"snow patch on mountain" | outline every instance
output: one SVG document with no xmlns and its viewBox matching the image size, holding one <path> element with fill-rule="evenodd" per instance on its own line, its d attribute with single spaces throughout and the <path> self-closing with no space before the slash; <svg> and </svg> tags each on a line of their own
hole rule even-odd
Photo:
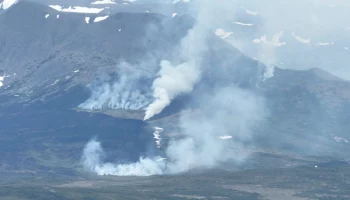
<svg viewBox="0 0 350 200">
<path fill-rule="evenodd" d="M 296 35 L 293 31 L 292 33 L 293 37 L 298 41 L 305 44 L 309 44 L 311 41 L 311 39 L 305 39 L 300 36 Z"/>
<path fill-rule="evenodd" d="M 91 3 L 91 4 L 96 5 L 100 5 L 103 4 L 101 5 L 106 4 L 118 4 L 116 3 L 112 0 L 98 0 L 96 1 Z"/>
<path fill-rule="evenodd" d="M 101 12 L 105 8 L 93 8 L 77 6 L 70 6 L 67 8 L 63 8 L 62 6 L 58 5 L 48 5 L 52 8 L 58 11 L 63 12 L 68 12 L 79 13 L 83 13 L 96 14 Z"/>
<path fill-rule="evenodd" d="M 219 139 L 225 140 L 232 139 L 232 136 L 226 135 L 222 136 L 220 136 Z"/>
<path fill-rule="evenodd" d="M 171 3 L 175 4 L 181 2 L 186 3 L 190 2 L 190 0 L 175 0 Z"/>
<path fill-rule="evenodd" d="M 87 25 L 88 23 L 89 25 L 90 17 L 85 17 L 85 21 Z"/>
<path fill-rule="evenodd" d="M 321 42 L 317 43 L 314 45 L 319 46 L 327 46 L 332 45 L 335 43 L 333 42 Z"/>
<path fill-rule="evenodd" d="M 227 38 L 233 34 L 233 32 L 226 32 L 225 30 L 221 29 L 216 29 L 216 30 L 215 34 L 223 39 Z"/>
<path fill-rule="evenodd" d="M 0 76 L 0 87 L 4 86 L 4 79 L 10 77 L 10 75 L 6 75 L 6 74 L 2 76 Z M 5 88 L 5 89 L 9 87 L 10 87 L 10 85 Z"/>
<path fill-rule="evenodd" d="M 253 26 L 254 24 L 249 23 L 245 23 L 236 21 L 236 22 L 233 23 L 235 24 L 243 26 Z"/>
<path fill-rule="evenodd" d="M 264 44 L 271 46 L 279 47 L 284 45 L 286 44 L 285 42 L 281 42 L 280 40 L 284 34 L 284 31 L 282 31 L 272 36 L 271 40 L 268 40 L 266 35 L 262 36 L 261 37 L 261 38 L 254 39 L 253 42 L 257 44 L 263 43 Z"/>
<path fill-rule="evenodd" d="M 245 9 L 245 11 L 247 14 L 255 16 L 258 15 L 258 12 L 252 11 L 247 9 L 242 6 L 241 7 L 244 11 Z"/>
<path fill-rule="evenodd" d="M 95 24 L 96 23 L 107 19 L 109 16 L 107 15 L 108 16 L 104 16 L 96 17 L 94 20 Z"/>
<path fill-rule="evenodd" d="M 0 86 L 1 88 L 4 84 L 3 83 L 5 76 L 0 76 Z"/>
<path fill-rule="evenodd" d="M 12 6 L 14 4 L 18 2 L 18 0 L 5 0 L 1 3 L 0 4 L 0 8 L 4 9 L 5 10 Z"/>
</svg>

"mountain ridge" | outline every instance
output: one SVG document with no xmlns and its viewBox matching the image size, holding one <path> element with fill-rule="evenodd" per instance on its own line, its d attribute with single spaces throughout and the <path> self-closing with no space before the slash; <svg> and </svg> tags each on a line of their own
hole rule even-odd
<svg viewBox="0 0 350 200">
<path fill-rule="evenodd" d="M 42 162 L 44 155 L 34 157 L 27 152 L 43 149 L 65 158 L 76 161 L 89 138 L 100 135 L 103 142 L 107 144 L 106 150 L 118 155 L 127 155 L 126 151 L 132 151 L 134 160 L 139 155 L 147 155 L 147 148 L 152 149 L 152 126 L 165 127 L 164 140 L 172 137 L 171 132 L 177 128 L 172 126 L 183 110 L 192 109 L 195 117 L 198 106 L 192 100 L 195 95 L 203 91 L 209 95 L 219 86 L 236 87 L 253 91 L 265 99 L 270 115 L 266 117 L 266 124 L 254 129 L 255 136 L 251 142 L 257 149 L 273 149 L 279 152 L 291 152 L 303 155 L 328 155 L 344 157 L 349 148 L 348 144 L 338 138 L 349 139 L 345 131 L 350 128 L 347 122 L 350 106 L 348 93 L 350 86 L 348 82 L 316 70 L 308 70 L 300 71 L 275 68 L 273 77 L 263 80 L 266 66 L 257 60 L 250 58 L 213 33 L 206 38 L 210 48 L 203 58 L 204 62 L 202 79 L 194 88 L 193 93 L 178 96 L 160 115 L 156 116 L 154 121 L 128 120 L 95 112 L 78 112 L 74 109 L 90 97 L 91 93 L 88 87 L 97 80 L 104 83 L 113 84 L 119 75 L 125 72 L 144 75 L 147 80 L 140 85 L 151 88 L 151 83 L 157 76 L 160 61 L 165 59 L 179 63 L 184 61 L 177 59 L 180 52 L 178 45 L 195 23 L 191 16 L 180 15 L 173 18 L 158 14 L 148 13 L 114 13 L 104 20 L 96 23 L 86 23 L 84 14 L 68 13 L 61 13 L 48 7 L 30 2 L 19 2 L 0 15 L 0 34 L 0 74 L 3 85 L 0 89 L 0 105 L 1 111 L 0 120 L 8 123 L 6 129 L 1 132 L 4 137 L 0 143 L 8 146 L 9 141 L 19 144 L 31 137 L 30 143 L 20 150 L 11 149 L 16 152 L 13 163 L 19 168 L 23 167 L 17 159 L 24 155 L 28 156 L 24 160 L 32 166 L 36 166 L 35 161 Z M 23 14 L 22 9 L 28 8 L 29 3 L 35 11 L 26 10 L 29 14 Z M 147 143 L 138 148 L 137 144 L 142 142 L 144 136 Z M 21 21 L 26 18 L 29 24 L 21 27 Z M 52 120 L 52 128 L 42 125 Z M 16 124 L 10 124 L 15 118 L 22 119 Z M 8 154 L 0 159 L 4 162 L 9 158 Z M 107 114 L 112 110 L 108 109 L 101 112 Z M 17 23 L 8 23 L 7 18 Z M 139 138 L 134 143 L 132 137 Z M 119 127 L 124 121 L 127 125 Z M 115 151 L 113 143 L 118 144 Z M 22 131 L 18 136 L 15 131 Z M 129 138 L 128 131 L 133 133 Z M 31 18 L 30 13 L 37 17 Z M 26 121 L 27 117 L 34 119 Z M 121 131 L 121 136 L 115 133 Z M 128 146 L 122 142 L 127 141 Z"/>
</svg>

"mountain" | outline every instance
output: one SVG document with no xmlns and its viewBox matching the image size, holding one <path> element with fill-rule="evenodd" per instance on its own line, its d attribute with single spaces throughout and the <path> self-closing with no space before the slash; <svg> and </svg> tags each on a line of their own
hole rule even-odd
<svg viewBox="0 0 350 200">
<path fill-rule="evenodd" d="M 273 76 L 265 80 L 264 75 L 267 66 L 249 57 L 215 34 L 215 29 L 206 39 L 209 48 L 203 59 L 205 64 L 202 80 L 197 84 L 192 93 L 180 96 L 152 121 L 146 122 L 121 115 L 113 117 L 115 110 L 107 108 L 94 112 L 77 110 L 78 106 L 90 97 L 89 86 L 103 82 L 113 82 L 126 71 L 128 75 L 142 74 L 145 79 L 136 84 L 137 88 L 150 88 L 153 80 L 157 77 L 160 60 L 180 62 L 175 59 L 181 54 L 179 46 L 180 42 L 194 25 L 196 21 L 188 15 L 180 15 L 172 16 L 147 12 L 121 12 L 106 14 L 100 14 L 63 12 L 43 4 L 27 1 L 20 1 L 4 11 L 0 15 L 0 75 L 0 120 L 3 125 L 0 131 L 0 145 L 4 153 L 0 157 L 0 171 L 23 170 L 33 170 L 37 172 L 62 171 L 72 173 L 81 168 L 79 162 L 82 150 L 89 139 L 97 136 L 106 148 L 107 158 L 112 160 L 117 157 L 122 161 L 136 161 L 140 155 L 157 154 L 160 150 L 154 146 L 153 125 L 167 127 L 171 130 L 178 127 L 170 127 L 178 118 L 178 114 L 186 109 L 197 109 L 192 100 L 204 87 L 209 93 L 219 86 L 233 86 L 254 91 L 265 99 L 269 114 L 264 124 L 255 128 L 251 144 L 260 152 L 271 152 L 296 153 L 304 156 L 315 155 L 325 155 L 343 159 L 349 149 L 347 130 L 350 128 L 347 122 L 349 115 L 350 83 L 319 69 L 303 70 L 289 70 L 275 67 Z M 171 138 L 172 134 L 164 134 L 164 140 Z M 136 115 L 143 115 L 143 111 L 139 111 Z"/>
<path fill-rule="evenodd" d="M 302 69 L 319 68 L 330 72 L 344 79 L 348 79 L 349 72 L 347 67 L 349 50 L 348 22 L 343 20 L 348 17 L 348 5 L 342 1 L 295 1 L 281 4 L 273 0 L 264 3 L 260 3 L 248 1 L 236 1 L 237 6 L 232 8 L 232 15 L 225 20 L 218 22 L 216 27 L 212 27 L 219 30 L 218 35 L 226 40 L 248 55 L 258 59 L 270 65 L 276 65 L 285 69 Z M 274 10 L 278 10 L 285 13 L 284 15 L 278 15 Z"/>
<path fill-rule="evenodd" d="M 17 0 L 1 0 L 0 3 L 0 8 L 1 10 L 5 10 L 12 6 L 14 4 L 18 2 Z"/>
<path fill-rule="evenodd" d="M 273 114 L 271 120 L 269 132 L 273 135 L 284 135 L 282 141 L 280 148 L 286 149 L 291 148 L 296 151 L 301 150 L 301 153 L 332 154 L 336 154 L 336 149 L 343 145 L 347 148 L 348 144 L 347 140 L 339 140 L 336 138 L 347 138 L 348 134 L 343 130 L 347 130 L 348 125 L 345 121 L 349 116 L 344 112 L 347 112 L 350 100 L 349 95 L 349 82 L 340 79 L 318 69 L 313 69 L 305 71 L 298 71 L 277 69 L 273 78 L 267 80 L 262 87 L 269 100 L 270 108 Z M 269 141 L 269 145 L 273 145 Z"/>
<path fill-rule="evenodd" d="M 0 89 L 2 113 L 1 117 L 3 122 L 7 124 L 1 131 L 4 136 L 2 143 L 10 144 L 21 143 L 29 138 L 33 142 L 25 143 L 21 149 L 14 149 L 0 159 L 6 164 L 10 154 L 15 160 L 11 167 L 22 169 L 23 165 L 37 169 L 35 162 L 45 157 L 45 151 L 54 151 L 61 148 L 65 149 L 57 157 L 76 160 L 80 156 L 83 145 L 90 138 L 97 135 L 108 144 L 121 140 L 127 144 L 132 143 L 127 147 L 118 147 L 119 151 L 132 153 L 133 156 L 125 156 L 124 159 L 135 159 L 137 154 L 145 154 L 151 135 L 145 136 L 138 130 L 147 129 L 147 123 L 133 120 L 127 122 L 123 120 L 101 115 L 73 111 L 77 106 L 88 98 L 90 93 L 86 86 L 96 80 L 105 77 L 113 78 L 116 74 L 121 73 L 120 63 L 127 63 L 128 69 L 132 73 L 141 72 L 153 79 L 159 68 L 160 60 L 176 57 L 180 40 L 186 35 L 188 30 L 193 26 L 194 20 L 188 16 L 167 17 L 159 14 L 143 13 L 119 13 L 111 15 L 102 21 L 94 22 L 92 15 L 87 23 L 85 15 L 73 13 L 62 13 L 44 5 L 25 1 L 21 1 L 8 9 L 0 17 L 0 38 L 0 53 L 2 85 Z M 237 50 L 212 34 L 209 40 L 212 52 L 207 62 L 216 62 L 221 67 L 208 66 L 212 82 L 218 80 L 223 72 L 224 67 L 236 72 L 238 68 L 228 68 L 236 63 L 247 65 L 246 69 L 227 79 L 248 86 L 254 85 L 262 71 L 259 63 L 246 57 Z M 137 145 L 138 137 L 145 137 L 143 145 Z M 170 113 L 178 112 L 181 106 L 176 105 Z M 221 63 L 220 57 L 233 58 Z M 107 139 L 114 134 L 120 135 L 112 139 Z M 251 77 L 252 71 L 256 71 L 256 77 Z M 16 123 L 10 123 L 15 117 Z M 47 135 L 47 131 L 51 131 L 52 135 Z M 141 134 L 135 136 L 129 132 Z M 116 134 L 122 130 L 122 135 Z M 32 157 L 33 150 L 36 157 Z M 250 76 L 249 80 L 243 77 Z M 25 159 L 20 162 L 16 159 Z M 231 57 L 235 54 L 237 58 Z M 17 135 L 19 129 L 21 133 Z"/>
<path fill-rule="evenodd" d="M 1 70 L 4 76 L 1 94 L 10 96 L 20 101 L 25 101 L 27 97 L 40 96 L 40 100 L 62 88 L 68 89 L 78 85 L 86 85 L 103 73 L 113 73 L 117 64 L 123 61 L 138 66 L 142 61 L 142 68 L 152 75 L 158 69 L 157 64 L 163 59 L 171 59 L 181 38 L 185 36 L 188 30 L 193 24 L 193 20 L 186 15 L 173 18 L 166 17 L 158 14 L 139 13 L 135 14 L 125 13 L 114 14 L 102 21 L 94 22 L 96 18 L 91 17 L 87 23 L 86 17 L 79 14 L 58 12 L 42 5 L 23 1 L 11 8 L 0 17 L 0 25 L 3 31 L 1 35 Z M 212 35 L 212 48 L 213 62 L 220 62 L 219 57 L 229 57 L 235 53 L 239 59 L 230 59 L 237 63 L 241 62 L 250 67 L 259 63 L 248 59 L 234 48 Z M 245 81 L 243 77 L 237 75 L 236 81 Z M 40 91 L 45 91 L 44 97 Z M 245 76 L 250 75 L 247 70 Z M 231 63 L 225 63 L 226 67 Z M 215 73 L 219 76 L 219 71 Z M 16 57 L 22 59 L 14 59 Z"/>
<path fill-rule="evenodd" d="M 170 52 L 180 38 L 185 32 L 181 30 L 173 35 L 169 33 L 164 34 L 158 33 L 150 35 L 145 35 L 149 26 L 155 25 L 159 26 L 162 22 L 162 16 L 155 14 L 135 14 L 121 13 L 111 16 L 105 20 L 97 23 L 92 22 L 97 18 L 90 17 L 91 23 L 87 24 L 85 15 L 61 13 L 41 5 L 27 2 L 22 2 L 17 4 L 1 16 L 1 28 L 6 31 L 1 33 L 1 50 L 2 72 L 8 74 L 4 81 L 4 89 L 9 85 L 17 84 L 17 87 L 3 90 L 6 94 L 31 93 L 35 87 L 49 87 L 57 81 L 78 84 L 86 84 L 92 80 L 97 66 L 99 66 L 99 70 L 108 70 L 122 60 L 131 63 L 136 63 L 151 55 L 157 56 L 157 46 L 161 45 Z M 177 23 L 181 23 L 182 18 L 168 19 L 167 27 Z M 12 59 L 18 56 L 22 59 Z M 189 26 L 184 23 L 183 27 Z M 170 53 L 165 52 L 163 56 Z M 165 25 L 164 30 L 168 29 Z"/>
<path fill-rule="evenodd" d="M 189 2 L 185 1 L 175 1 L 171 2 L 155 1 L 154 0 L 148 1 L 140 0 L 142 1 L 132 0 L 77 0 L 73 1 L 65 0 L 53 0 L 49 1 L 41 0 L 24 0 L 26 1 L 43 4 L 49 6 L 54 9 L 60 12 L 71 13 L 77 13 L 94 16 L 99 15 L 105 15 L 114 14 L 120 12 L 147 13 L 160 13 L 169 16 L 173 16 L 179 14 L 186 14 Z M 0 13 L 8 9 L 13 5 L 23 0 L 0 0 Z"/>
</svg>

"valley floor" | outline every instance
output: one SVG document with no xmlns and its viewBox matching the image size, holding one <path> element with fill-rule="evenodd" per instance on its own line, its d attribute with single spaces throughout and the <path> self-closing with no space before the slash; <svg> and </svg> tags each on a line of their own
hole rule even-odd
<svg viewBox="0 0 350 200">
<path fill-rule="evenodd" d="M 103 176 L 95 176 L 91 174 L 85 173 L 73 177 L 50 173 L 40 176 L 28 173 L 16 174 L 13 173 L 1 174 L 2 178 L 0 185 L 0 200 L 25 199 L 37 199 L 35 200 L 48 199 L 52 200 L 59 199 L 109 199 L 132 200 L 145 200 L 149 199 L 160 200 L 212 199 L 255 200 L 261 199 L 274 200 L 306 200 L 319 199 L 324 200 L 329 199 L 344 200 L 350 198 L 350 166 L 341 164 L 337 165 L 314 166 L 290 168 L 232 171 L 227 171 L 223 170 L 217 171 L 195 172 L 174 176 L 129 177 Z"/>
</svg>

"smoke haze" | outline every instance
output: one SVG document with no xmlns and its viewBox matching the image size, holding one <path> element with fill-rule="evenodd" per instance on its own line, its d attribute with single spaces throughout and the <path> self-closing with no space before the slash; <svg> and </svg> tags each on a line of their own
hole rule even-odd
<svg viewBox="0 0 350 200">
<path fill-rule="evenodd" d="M 153 101 L 147 106 L 144 119 L 146 120 L 162 112 L 178 95 L 190 93 L 200 81 L 204 73 L 203 58 L 209 49 L 207 42 L 208 35 L 216 33 L 231 44 L 252 57 L 262 61 L 266 64 L 264 79 L 273 78 L 274 64 L 280 67 L 304 69 L 318 67 L 319 57 L 325 56 L 328 60 L 329 52 L 338 51 L 335 40 L 347 38 L 344 31 L 347 26 L 342 14 L 337 13 L 324 1 L 255 1 L 231 0 L 215 1 L 201 0 L 194 1 L 190 9 L 192 15 L 196 20 L 196 24 L 182 40 L 179 48 L 181 53 L 178 58 L 161 61 L 159 71 L 151 86 Z M 248 156 L 237 153 L 240 149 L 244 148 L 254 136 L 254 129 L 256 125 L 263 122 L 268 113 L 263 98 L 251 91 L 245 90 L 233 85 L 226 85 L 197 94 L 193 101 L 198 104 L 198 109 L 181 112 L 179 123 L 175 125 L 180 129 L 174 134 L 182 137 L 171 139 L 165 150 L 165 158 L 157 157 L 141 157 L 138 162 L 121 164 L 115 163 L 104 163 L 103 158 L 103 149 L 99 142 L 92 140 L 86 147 L 84 151 L 83 162 L 87 168 L 101 175 L 140 175 L 144 176 L 162 174 L 176 174 L 199 168 L 204 169 L 215 167 L 225 162 L 240 162 Z M 342 68 L 335 69 L 329 64 L 319 66 L 334 73 Z M 337 23 L 333 23 L 325 18 L 336 15 Z M 292 53 L 297 52 L 310 53 L 315 52 L 315 54 L 306 54 L 301 57 Z M 345 57 L 341 57 L 340 63 L 344 63 Z M 240 33 L 235 27 L 240 26 Z M 277 16 L 276 13 L 284 13 Z M 337 39 L 337 33 L 341 36 Z M 170 130 L 164 129 L 164 133 Z M 342 73 L 344 78 L 346 73 Z"/>
<path fill-rule="evenodd" d="M 104 152 L 100 143 L 95 140 L 90 141 L 86 146 L 84 150 L 83 163 L 86 168 L 100 175 L 137 176 L 144 176 L 164 174 L 175 174 L 189 171 L 195 169 L 207 169 L 215 167 L 225 162 L 238 163 L 244 160 L 249 155 L 240 153 L 240 150 L 245 147 L 244 143 L 249 141 L 253 135 L 254 126 L 262 122 L 267 114 L 263 98 L 257 96 L 250 92 L 232 86 L 218 89 L 212 94 L 204 94 L 198 98 L 200 106 L 199 110 L 189 110 L 181 113 L 179 125 L 180 131 L 175 134 L 181 137 L 171 139 L 165 150 L 166 158 L 156 157 L 145 158 L 141 157 L 138 162 L 122 164 L 104 163 L 103 158 Z M 226 136 L 228 140 L 224 140 L 222 136 Z"/>
<path fill-rule="evenodd" d="M 268 1 L 248 0 L 233 0 L 230 7 L 234 15 L 223 19 L 216 24 L 211 24 L 213 29 L 219 29 L 232 34 L 224 39 L 248 55 L 261 61 L 270 66 L 274 65 L 283 68 L 302 70 L 313 68 L 320 68 L 336 75 L 344 79 L 350 79 L 350 71 L 348 65 L 350 61 L 348 54 L 350 45 L 349 40 L 349 30 L 350 24 L 347 20 L 350 16 L 348 10 L 350 6 L 350 2 L 345 0 L 331 1 L 333 0 L 306 0 L 286 1 L 266 0 Z"/>
<path fill-rule="evenodd" d="M 84 148 L 82 160 L 84 167 L 88 170 L 95 172 L 99 175 L 107 175 L 130 176 L 146 176 L 162 174 L 164 170 L 164 163 L 160 160 L 158 161 L 154 159 L 144 158 L 140 158 L 140 162 L 129 164 L 124 164 L 118 165 L 111 163 L 104 163 L 103 160 L 105 153 L 100 143 L 96 139 L 92 139 Z"/>
<path fill-rule="evenodd" d="M 148 88 L 144 84 L 145 79 L 144 75 L 137 74 L 131 71 L 126 71 L 119 68 L 119 75 L 116 79 L 108 80 L 97 80 L 93 83 L 88 86 L 91 92 L 91 97 L 83 103 L 79 105 L 79 108 L 84 109 L 92 110 L 97 109 L 115 109 L 138 110 L 144 110 L 150 103 L 152 99 L 151 95 Z M 123 63 L 119 66 L 127 65 L 127 67 L 131 66 L 127 63 Z"/>
</svg>

